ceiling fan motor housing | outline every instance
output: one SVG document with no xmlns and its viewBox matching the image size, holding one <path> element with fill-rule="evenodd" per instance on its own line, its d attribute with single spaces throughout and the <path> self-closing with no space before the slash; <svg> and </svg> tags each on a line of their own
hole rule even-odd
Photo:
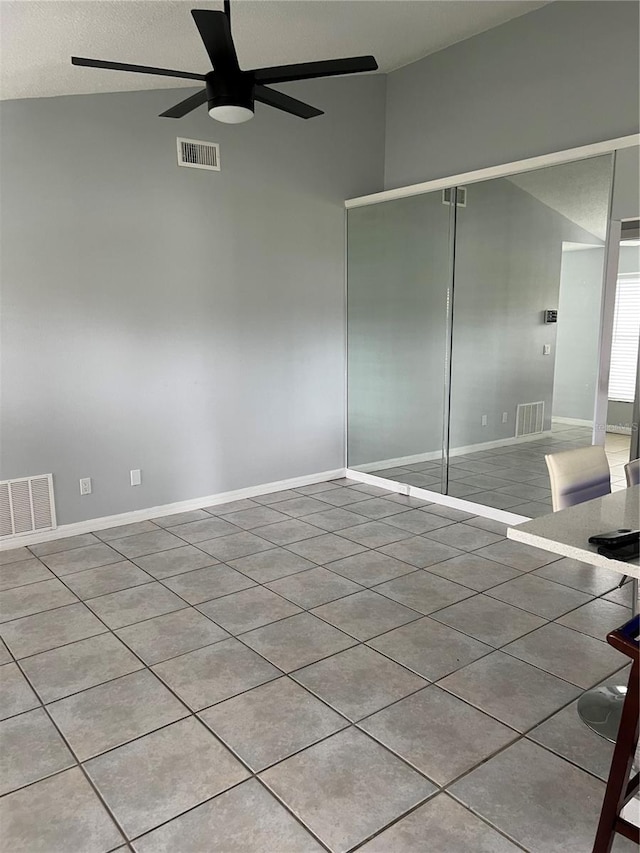
<svg viewBox="0 0 640 853">
<path fill-rule="evenodd" d="M 252 74 L 241 72 L 230 79 L 224 75 L 215 72 L 211 72 L 205 76 L 205 83 L 209 110 L 223 106 L 235 106 L 254 111 L 254 80 Z"/>
</svg>

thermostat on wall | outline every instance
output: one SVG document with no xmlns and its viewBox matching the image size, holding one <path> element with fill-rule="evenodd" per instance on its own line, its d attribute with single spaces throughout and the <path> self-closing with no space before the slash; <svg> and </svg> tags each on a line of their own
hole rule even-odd
<svg viewBox="0 0 640 853">
<path fill-rule="evenodd" d="M 557 323 L 557 315 L 558 313 L 556 309 L 549 309 L 544 311 L 544 323 Z"/>
</svg>

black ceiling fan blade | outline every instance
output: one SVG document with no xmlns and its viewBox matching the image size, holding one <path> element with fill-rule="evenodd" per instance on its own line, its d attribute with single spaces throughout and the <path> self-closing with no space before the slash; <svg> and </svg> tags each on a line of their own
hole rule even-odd
<svg viewBox="0 0 640 853">
<path fill-rule="evenodd" d="M 72 56 L 71 61 L 72 65 L 141 73 L 163 76 L 168 76 L 196 80 L 205 80 L 205 75 L 168 69 L 99 60 L 90 59 Z"/>
<path fill-rule="evenodd" d="M 320 110 L 291 97 L 280 92 L 261 85 L 254 86 L 254 99 L 260 102 L 304 119 L 312 118 L 324 114 L 322 110 Z"/>
<path fill-rule="evenodd" d="M 184 100 L 162 113 L 159 117 L 181 118 L 207 101 L 207 91 L 204 89 Z"/>
<path fill-rule="evenodd" d="M 240 70 L 234 44 L 232 39 L 229 18 L 225 12 L 205 10 L 192 10 L 191 12 L 205 47 L 213 65 L 214 70 L 218 72 L 236 72 Z"/>
<path fill-rule="evenodd" d="M 361 73 L 375 70 L 379 67 L 373 56 L 362 56 L 349 58 L 302 63 L 258 69 L 254 70 L 255 80 L 259 83 L 274 83 L 356 73 Z"/>
</svg>

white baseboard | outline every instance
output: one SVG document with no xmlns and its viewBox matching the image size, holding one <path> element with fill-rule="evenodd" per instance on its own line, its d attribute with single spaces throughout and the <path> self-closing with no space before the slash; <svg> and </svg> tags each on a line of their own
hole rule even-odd
<svg viewBox="0 0 640 853">
<path fill-rule="evenodd" d="M 580 426 L 586 427 L 593 428 L 593 420 L 573 418 L 561 417 L 552 416 L 552 423 L 556 423 L 565 425 Z"/>
<path fill-rule="evenodd" d="M 625 435 L 632 435 L 633 431 L 632 426 L 619 425 L 606 425 L 606 433 Z"/>
<path fill-rule="evenodd" d="M 57 528 L 36 533 L 17 534 L 0 541 L 0 552 L 15 548 L 68 537 L 174 514 L 286 490 L 344 477 L 346 469 L 343 468 L 269 483 L 169 504 L 57 526 Z"/>
<path fill-rule="evenodd" d="M 552 434 L 550 429 L 531 435 L 516 437 L 514 436 L 476 444 L 451 448 L 449 453 L 451 457 L 517 444 L 525 443 L 547 437 Z M 355 469 L 348 470 L 358 470 L 364 473 L 377 470 L 383 470 L 389 468 L 429 461 L 439 461 L 441 457 L 441 451 L 432 451 L 424 453 L 384 460 L 377 462 L 360 465 Z"/>
<path fill-rule="evenodd" d="M 392 481 L 357 470 L 347 468 L 345 476 L 350 479 L 387 489 L 389 491 L 417 498 L 431 503 L 443 505 L 479 516 L 488 518 L 509 525 L 516 525 L 530 520 L 530 518 L 503 510 L 474 503 L 469 500 L 449 496 L 404 483 Z"/>
<path fill-rule="evenodd" d="M 351 470 L 358 470 L 366 473 L 370 471 L 380 470 L 423 462 L 430 461 L 438 461 L 441 457 L 441 451 L 434 451 L 423 453 L 383 460 L 379 462 L 369 463 L 361 465 L 356 469 L 348 469 Z"/>
<path fill-rule="evenodd" d="M 541 432 L 523 436 L 515 436 L 451 449 L 449 456 L 456 456 L 498 448 L 505 446 L 516 445 L 538 440 L 551 436 L 552 430 L 543 430 Z"/>
<path fill-rule="evenodd" d="M 592 428 L 594 423 L 590 420 L 586 420 L 571 418 L 557 417 L 553 417 L 552 422 L 566 425 L 583 426 Z M 620 424 L 606 424 L 606 432 L 608 433 L 626 435 L 631 435 L 633 431 L 631 426 Z"/>
</svg>

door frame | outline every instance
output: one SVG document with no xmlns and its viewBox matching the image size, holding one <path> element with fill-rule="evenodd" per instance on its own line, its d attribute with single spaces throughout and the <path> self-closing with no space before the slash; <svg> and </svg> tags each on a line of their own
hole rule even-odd
<svg viewBox="0 0 640 853">
<path fill-rule="evenodd" d="M 550 166 L 588 158 L 640 145 L 640 133 L 626 136 L 552 153 L 441 178 L 345 200 L 344 205 L 346 209 L 354 208 L 449 188 L 470 183 L 488 180 L 492 178 L 506 177 L 513 174 L 540 169 Z"/>
</svg>

